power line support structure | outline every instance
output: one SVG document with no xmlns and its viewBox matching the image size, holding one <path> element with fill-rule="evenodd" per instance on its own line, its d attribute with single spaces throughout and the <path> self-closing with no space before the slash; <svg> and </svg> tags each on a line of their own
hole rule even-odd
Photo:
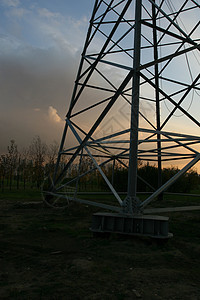
<svg viewBox="0 0 200 300">
<path fill-rule="evenodd" d="M 200 7 L 197 1 L 187 0 L 182 3 L 169 0 L 95 0 L 94 6 L 68 111 L 66 117 L 66 121 L 54 173 L 45 194 L 45 202 L 54 207 L 64 206 L 65 201 L 74 201 L 103 208 L 112 212 L 93 214 L 92 231 L 97 232 L 117 232 L 136 235 L 145 235 L 160 238 L 169 238 L 168 217 L 145 215 L 144 208 L 156 198 L 161 199 L 164 192 L 186 172 L 200 160 L 199 145 L 200 141 L 199 130 L 200 125 L 199 115 L 194 107 L 199 107 L 200 83 L 199 65 L 200 49 L 199 37 L 200 29 L 199 15 Z M 81 196 L 81 182 L 84 177 L 91 181 L 93 176 L 98 179 L 97 172 L 102 177 L 111 193 L 117 201 L 118 205 L 91 200 Z M 138 164 L 141 160 L 150 163 L 157 164 L 158 172 L 157 186 L 153 187 L 150 183 L 137 175 L 138 169 Z M 128 169 L 127 194 L 123 200 L 114 183 L 114 169 L 116 164 Z M 162 167 L 169 163 L 180 162 L 181 170 L 166 182 L 162 183 Z M 141 180 L 145 186 L 153 192 L 143 200 L 138 198 L 137 185 L 137 180 Z M 110 181 L 104 170 L 111 167 L 112 171 L 112 177 Z M 181 121 L 185 126 L 184 130 L 180 125 Z M 186 29 L 188 19 L 190 24 Z"/>
</svg>

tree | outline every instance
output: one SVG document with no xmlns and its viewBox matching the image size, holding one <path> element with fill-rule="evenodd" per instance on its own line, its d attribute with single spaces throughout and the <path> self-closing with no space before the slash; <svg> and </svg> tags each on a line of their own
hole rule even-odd
<svg viewBox="0 0 200 300">
<path fill-rule="evenodd" d="M 51 177 L 52 175 L 55 167 L 56 159 L 58 154 L 58 150 L 59 146 L 57 142 L 56 141 L 52 141 L 54 142 L 52 143 L 48 146 L 47 145 L 46 162 L 46 173 L 50 175 Z"/>
<path fill-rule="evenodd" d="M 9 184 L 10 190 L 12 187 L 12 181 L 14 172 L 16 171 L 18 159 L 18 155 L 19 155 L 16 143 L 15 144 L 15 140 L 12 139 L 10 142 L 10 146 L 7 147 L 8 151 L 8 153 L 6 155 L 7 172 Z"/>
<path fill-rule="evenodd" d="M 37 187 L 38 189 L 41 185 L 43 181 L 44 177 L 44 166 L 47 153 L 47 145 L 43 142 L 42 142 L 40 137 L 39 136 L 35 136 L 37 137 L 34 137 L 29 147 L 29 155 L 32 162 L 33 170 L 33 181 L 36 182 Z"/>
</svg>

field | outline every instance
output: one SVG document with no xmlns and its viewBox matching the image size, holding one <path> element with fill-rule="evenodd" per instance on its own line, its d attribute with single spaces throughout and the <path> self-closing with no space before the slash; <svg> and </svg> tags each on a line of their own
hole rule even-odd
<svg viewBox="0 0 200 300">
<path fill-rule="evenodd" d="M 188 299 L 192 300 L 200 299 L 200 211 L 162 214 L 170 217 L 170 230 L 175 236 L 162 246 L 149 238 L 131 238 L 114 234 L 108 239 L 94 238 L 89 230 L 92 214 L 99 209 L 72 203 L 66 211 L 53 210 L 44 206 L 41 202 L 40 192 L 12 192 L 3 192 L 0 197 L 1 214 L 0 227 L 1 246 L 0 251 L 0 299 L 117 299 Z M 181 203 L 181 199 L 173 197 L 173 201 L 170 197 L 167 204 L 180 205 L 185 205 L 188 200 Z M 196 198 L 192 203 L 198 205 L 200 200 Z"/>
</svg>

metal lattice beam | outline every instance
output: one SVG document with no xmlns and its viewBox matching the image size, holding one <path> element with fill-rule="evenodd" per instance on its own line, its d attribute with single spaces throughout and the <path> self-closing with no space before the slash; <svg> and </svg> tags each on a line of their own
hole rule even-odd
<svg viewBox="0 0 200 300">
<path fill-rule="evenodd" d="M 200 6 L 196 1 L 188 0 L 183 2 L 166 0 L 161 1 L 157 0 L 95 0 L 91 17 L 68 111 L 53 178 L 48 191 L 46 191 L 47 198 L 58 196 L 65 199 L 90 204 L 104 208 L 134 214 L 140 213 L 143 208 L 162 193 L 182 175 L 200 160 L 199 148 L 200 138 L 197 132 L 200 126 L 199 116 L 193 106 L 199 105 L 200 78 L 199 69 L 196 64 L 200 65 L 200 46 L 198 37 L 200 33 L 200 20 L 190 17 L 193 15 L 200 16 Z M 76 198 L 80 180 L 93 172 L 99 172 L 114 195 L 121 207 L 100 203 L 94 201 Z M 138 159 L 150 162 L 156 162 L 158 169 L 158 188 L 142 202 L 137 197 L 137 179 Z M 122 167 L 128 167 L 127 195 L 123 201 L 120 197 L 113 186 L 113 177 L 111 183 L 104 173 L 103 168 L 112 163 L 113 170 L 116 162 L 120 163 Z M 182 164 L 181 171 L 163 185 L 162 181 L 162 167 L 167 161 L 172 164 L 179 160 Z M 191 132 L 174 128 L 176 114 L 179 110 L 184 122 L 191 125 Z M 76 183 L 74 197 L 67 196 L 66 189 Z M 83 159 L 88 159 L 92 164 L 89 170 L 82 170 Z M 148 182 L 140 178 L 145 184 L 154 189 Z M 71 168 L 78 170 L 72 176 Z M 191 24 L 186 28 L 188 18 Z M 196 133 L 193 135 L 193 126 Z"/>
</svg>

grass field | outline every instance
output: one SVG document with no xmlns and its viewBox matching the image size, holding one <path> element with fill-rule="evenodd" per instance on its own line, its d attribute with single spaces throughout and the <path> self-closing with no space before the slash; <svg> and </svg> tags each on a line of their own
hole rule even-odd
<svg viewBox="0 0 200 300">
<path fill-rule="evenodd" d="M 0 252 L 0 299 L 145 299 L 200 299 L 200 211 L 162 214 L 170 217 L 170 230 L 175 236 L 164 245 L 160 245 L 148 238 L 129 238 L 114 234 L 108 239 L 93 238 L 92 234 L 89 230 L 92 214 L 100 209 L 73 203 L 64 211 L 50 209 L 39 203 L 35 205 L 31 202 L 41 201 L 40 191 L 31 191 L 18 192 L 14 191 L 2 193 L 0 197 L 1 214 L 0 223 L 0 237 L 1 241 Z M 200 200 L 196 197 L 191 199 L 167 195 L 161 206 L 199 205 Z M 154 206 L 160 206 L 155 201 Z M 110 201 L 108 195 L 106 201 Z M 28 202 L 32 203 L 22 205 Z"/>
</svg>

